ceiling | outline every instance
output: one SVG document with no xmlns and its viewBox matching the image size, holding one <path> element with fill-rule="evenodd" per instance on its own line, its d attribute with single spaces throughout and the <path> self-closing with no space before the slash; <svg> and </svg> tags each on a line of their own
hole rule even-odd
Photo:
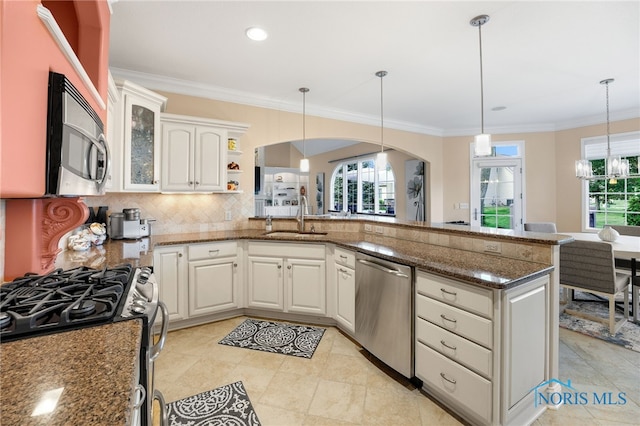
<svg viewBox="0 0 640 426">
<path fill-rule="evenodd" d="M 477 15 L 488 14 L 491 20 L 482 27 L 485 130 L 491 133 L 549 131 L 606 122 L 605 87 L 598 82 L 606 78 L 616 78 L 609 88 L 611 120 L 640 117 L 640 1 L 570 1 L 566 2 L 548 1 L 407 1 L 321 1 L 180 1 L 112 0 L 110 63 L 113 74 L 130 79 L 151 89 L 171 91 L 288 111 L 302 112 L 301 86 L 311 88 L 306 97 L 306 114 L 369 124 L 380 125 L 381 82 L 383 86 L 384 126 L 439 136 L 470 135 L 480 131 L 480 68 L 478 28 L 468 22 Z M 270 33 L 265 42 L 250 41 L 243 32 L 250 26 L 261 26 Z M 389 72 L 382 81 L 374 74 L 381 69 Z"/>
</svg>

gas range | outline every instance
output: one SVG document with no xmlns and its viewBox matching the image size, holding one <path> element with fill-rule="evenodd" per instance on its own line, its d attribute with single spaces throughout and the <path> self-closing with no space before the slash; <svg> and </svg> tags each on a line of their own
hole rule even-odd
<svg viewBox="0 0 640 426">
<path fill-rule="evenodd" d="M 137 315 L 143 315 L 147 309 L 155 311 L 155 306 L 149 306 L 157 296 L 149 279 L 153 277 L 150 268 L 133 268 L 129 263 L 115 267 L 101 270 L 83 267 L 67 270 L 58 269 L 44 275 L 28 274 L 13 281 L 0 286 L 0 338 L 3 342 L 125 319 Z"/>
</svg>

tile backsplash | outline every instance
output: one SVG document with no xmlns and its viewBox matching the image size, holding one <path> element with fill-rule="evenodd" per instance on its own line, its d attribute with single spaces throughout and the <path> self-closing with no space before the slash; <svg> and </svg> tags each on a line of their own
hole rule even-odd
<svg viewBox="0 0 640 426">
<path fill-rule="evenodd" d="M 99 206 L 108 206 L 108 214 L 120 212 L 125 208 L 140 208 L 140 218 L 152 220 L 151 231 L 154 235 L 213 231 L 238 229 L 246 226 L 246 220 L 254 214 L 253 196 L 249 194 L 238 193 L 228 194 L 166 194 L 124 193 L 110 193 L 100 197 L 85 197 L 85 204 L 90 207 L 94 207 L 96 211 Z M 227 212 L 231 214 L 231 220 L 224 220 Z"/>
</svg>

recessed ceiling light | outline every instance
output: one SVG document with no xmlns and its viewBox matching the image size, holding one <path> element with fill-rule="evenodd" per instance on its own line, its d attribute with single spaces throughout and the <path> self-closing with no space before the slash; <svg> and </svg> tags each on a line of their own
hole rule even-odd
<svg viewBox="0 0 640 426">
<path fill-rule="evenodd" d="M 265 40 L 268 36 L 267 32 L 263 29 L 258 27 L 249 27 L 245 32 L 248 38 L 255 41 L 261 41 Z"/>
<path fill-rule="evenodd" d="M 493 108 L 492 107 L 492 111 L 501 111 L 506 109 L 508 107 L 502 106 L 498 106 Z"/>
</svg>

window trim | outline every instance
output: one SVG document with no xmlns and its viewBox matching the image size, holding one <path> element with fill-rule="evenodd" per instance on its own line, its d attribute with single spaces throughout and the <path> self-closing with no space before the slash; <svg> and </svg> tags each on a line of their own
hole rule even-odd
<svg viewBox="0 0 640 426">
<path fill-rule="evenodd" d="M 640 157 L 640 151 L 627 150 L 630 147 L 637 146 L 637 142 L 640 141 L 640 131 L 627 132 L 612 134 L 609 135 L 611 150 L 613 155 L 620 155 L 624 157 L 636 156 Z M 603 160 L 606 156 L 606 149 L 607 135 L 605 135 L 581 138 L 580 145 L 581 158 L 591 160 Z M 581 226 L 582 232 L 594 232 L 602 228 L 592 227 L 589 226 L 589 184 L 590 180 L 581 180 Z M 604 157 L 597 155 L 591 154 L 587 157 L 588 145 L 604 145 Z M 616 144 L 623 144 L 622 149 L 616 149 Z M 638 175 L 634 173 L 629 176 L 637 179 Z M 628 191 L 623 194 L 629 194 Z"/>
</svg>

